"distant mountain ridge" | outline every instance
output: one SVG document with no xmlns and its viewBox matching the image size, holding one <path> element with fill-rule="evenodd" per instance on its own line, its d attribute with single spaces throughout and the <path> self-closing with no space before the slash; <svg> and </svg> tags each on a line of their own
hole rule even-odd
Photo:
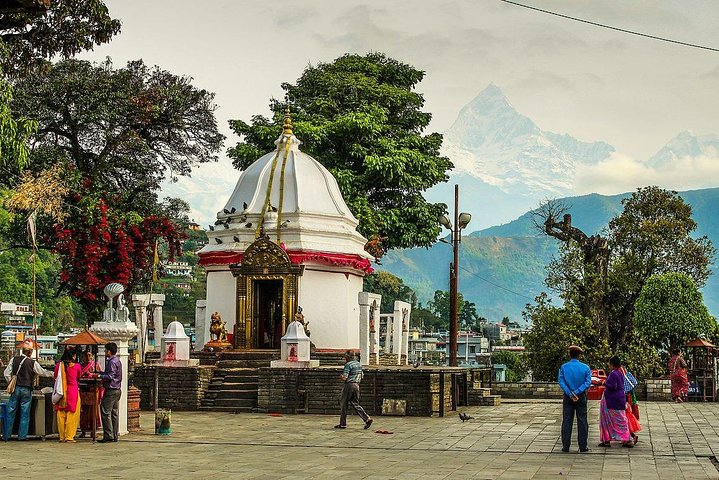
<svg viewBox="0 0 719 480">
<path fill-rule="evenodd" d="M 455 165 L 448 183 L 437 185 L 425 193 L 430 201 L 448 203 L 452 197 L 452 190 L 455 183 L 460 185 L 460 202 L 473 208 L 476 214 L 475 226 L 486 227 L 506 222 L 533 208 L 543 199 L 577 195 L 578 172 L 597 166 L 604 168 L 605 163 L 620 157 L 613 146 L 603 141 L 581 141 L 569 135 L 544 131 L 529 118 L 516 111 L 498 86 L 491 84 L 461 109 L 454 123 L 444 135 L 442 153 L 450 158 Z M 688 131 L 679 133 L 650 158 L 637 163 L 649 172 L 671 169 L 695 169 L 692 160 L 703 159 L 705 165 L 714 161 L 719 165 L 719 135 L 696 135 Z"/>
<path fill-rule="evenodd" d="M 478 312 L 491 320 L 500 320 L 505 314 L 514 319 L 520 319 L 523 308 L 537 293 L 548 290 L 543 282 L 546 274 L 545 268 L 558 248 L 558 241 L 534 230 L 531 210 L 510 223 L 484 229 L 464 237 L 460 249 L 460 290 L 465 298 L 476 303 Z M 435 290 L 448 290 L 448 267 L 452 254 L 450 245 L 439 243 L 428 249 L 412 249 L 389 252 L 383 260 L 383 265 L 379 267 L 396 275 L 417 292 L 419 300 L 424 303 L 431 298 Z M 621 201 L 631 193 L 609 196 L 594 194 L 559 199 L 569 207 L 574 225 L 589 234 L 599 233 L 622 208 Z M 683 199 L 692 206 L 694 219 L 698 225 L 695 236 L 707 235 L 719 248 L 719 217 L 716 213 L 719 208 L 719 188 L 679 192 Z M 712 315 L 719 316 L 719 267 L 715 264 L 712 269 L 714 273 L 703 290 L 704 299 Z"/>
</svg>

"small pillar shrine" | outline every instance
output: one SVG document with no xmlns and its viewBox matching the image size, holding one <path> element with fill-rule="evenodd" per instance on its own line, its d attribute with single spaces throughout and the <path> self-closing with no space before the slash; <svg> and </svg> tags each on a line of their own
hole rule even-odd
<svg viewBox="0 0 719 480">
<path fill-rule="evenodd" d="M 276 368 L 280 367 L 285 368 L 307 368 L 319 366 L 319 360 L 310 360 L 310 339 L 306 334 L 304 325 L 299 321 L 295 320 L 288 325 L 287 332 L 281 339 L 281 360 L 276 360 L 271 362 L 271 367 Z"/>
<path fill-rule="evenodd" d="M 103 322 L 94 322 L 90 329 L 99 336 L 117 344 L 118 348 L 117 354 L 122 366 L 121 400 L 119 404 L 119 434 L 123 435 L 128 433 L 128 346 L 130 340 L 138 335 L 139 330 L 135 323 L 130 321 L 126 312 L 127 306 L 119 301 L 117 309 L 113 308 L 113 299 L 119 295 L 125 290 L 124 286 L 118 283 L 111 283 L 105 287 L 104 292 L 109 301 L 108 306 L 103 313 Z M 103 346 L 98 353 L 98 361 L 101 365 L 105 365 L 105 354 Z"/>
<path fill-rule="evenodd" d="M 222 211 L 217 214 L 214 230 L 208 231 L 208 244 L 199 251 L 200 263 L 207 271 L 207 295 L 203 318 L 196 318 L 197 338 L 209 338 L 209 315 L 216 311 L 226 321 L 228 339 L 236 349 L 280 349 L 283 336 L 292 322 L 298 306 L 302 305 L 305 315 L 312 319 L 312 341 L 318 350 L 359 349 L 358 295 L 362 290 L 364 276 L 372 271 L 370 261 L 373 257 L 364 250 L 366 239 L 355 230 L 359 223 L 345 203 L 335 178 L 322 164 L 299 149 L 301 143 L 293 133 L 290 112 L 286 112 L 282 133 L 275 143 L 277 148 L 257 160 L 242 173 L 233 192 Z"/>
</svg>

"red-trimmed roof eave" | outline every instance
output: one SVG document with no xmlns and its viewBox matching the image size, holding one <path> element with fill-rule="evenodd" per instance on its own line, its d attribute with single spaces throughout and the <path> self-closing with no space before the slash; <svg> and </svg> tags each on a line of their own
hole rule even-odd
<svg viewBox="0 0 719 480">
<path fill-rule="evenodd" d="M 329 265 L 338 266 L 347 266 L 368 274 L 372 273 L 373 269 L 369 260 L 358 255 L 323 252 L 307 251 L 298 250 L 300 251 L 286 251 L 292 264 L 303 264 L 312 261 Z M 222 251 L 217 252 L 204 252 L 199 254 L 199 265 L 205 266 L 216 265 L 225 265 L 241 263 L 243 256 L 243 252 Z"/>
</svg>

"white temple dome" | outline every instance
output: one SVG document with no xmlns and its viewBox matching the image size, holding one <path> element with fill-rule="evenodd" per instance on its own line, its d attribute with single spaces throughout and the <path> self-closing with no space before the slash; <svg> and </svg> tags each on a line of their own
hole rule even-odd
<svg viewBox="0 0 719 480">
<path fill-rule="evenodd" d="M 335 178 L 324 166 L 312 157 L 299 150 L 300 141 L 292 134 L 289 138 L 290 144 L 284 168 L 284 182 L 280 181 L 283 159 L 285 138 L 281 137 L 276 142 L 280 148 L 279 156 L 277 151 L 268 153 L 249 166 L 241 175 L 232 194 L 226 204 L 223 211 L 218 213 L 218 218 L 223 217 L 224 210 L 231 211 L 234 206 L 236 212 L 248 214 L 260 214 L 263 209 L 270 177 L 274 177 L 270 198 L 271 205 L 275 208 L 280 207 L 280 189 L 283 188 L 282 214 L 297 212 L 343 217 L 357 223 L 342 196 Z M 273 163 L 275 167 L 273 175 Z"/>
<path fill-rule="evenodd" d="M 288 253 L 320 253 L 356 257 L 364 266 L 360 270 L 371 271 L 368 260 L 372 258 L 364 249 L 367 240 L 357 232 L 358 221 L 351 212 L 343 198 L 335 178 L 321 163 L 298 149 L 301 143 L 292 132 L 290 119 L 286 114 L 283 132 L 275 143 L 278 149 L 261 157 L 242 172 L 234 190 L 222 211 L 217 214 L 217 221 L 213 231 L 207 231 L 209 243 L 199 252 L 202 265 L 226 264 L 231 261 L 230 252 L 244 252 L 263 232 L 283 246 Z"/>
</svg>

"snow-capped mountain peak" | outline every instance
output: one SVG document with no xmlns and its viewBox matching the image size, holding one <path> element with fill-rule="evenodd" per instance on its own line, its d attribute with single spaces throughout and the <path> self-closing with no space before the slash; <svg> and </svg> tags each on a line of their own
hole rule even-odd
<svg viewBox="0 0 719 480">
<path fill-rule="evenodd" d="M 536 197 L 564 195 L 573 192 L 575 168 L 578 163 L 591 164 L 606 159 L 615 149 L 604 142 L 582 142 L 566 134 L 562 135 L 543 131 L 530 119 L 516 111 L 498 86 L 490 84 L 461 110 L 455 122 L 445 136 L 443 150 L 455 164 L 455 173 L 469 174 L 508 193 Z"/>
</svg>

